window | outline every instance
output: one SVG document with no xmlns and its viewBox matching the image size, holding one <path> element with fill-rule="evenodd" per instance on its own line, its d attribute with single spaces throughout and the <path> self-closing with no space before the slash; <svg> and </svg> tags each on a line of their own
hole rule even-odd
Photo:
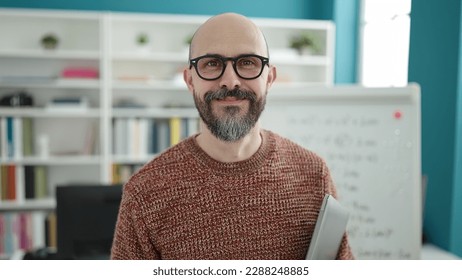
<svg viewBox="0 0 462 280">
<path fill-rule="evenodd" d="M 360 69 L 360 82 L 365 86 L 375 87 L 384 86 L 403 86 L 407 84 L 408 76 L 408 67 L 410 24 L 411 0 L 362 0 L 361 38 Z"/>
</svg>

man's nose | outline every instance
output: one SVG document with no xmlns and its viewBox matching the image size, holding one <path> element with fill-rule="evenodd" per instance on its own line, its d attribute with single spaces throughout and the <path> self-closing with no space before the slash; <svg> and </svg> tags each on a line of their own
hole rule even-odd
<svg viewBox="0 0 462 280">
<path fill-rule="evenodd" d="M 241 84 L 240 78 L 235 71 L 233 67 L 232 61 L 227 61 L 226 67 L 224 72 L 221 78 L 220 79 L 220 87 L 224 87 L 225 86 L 229 89 L 233 89 L 240 86 Z"/>
</svg>

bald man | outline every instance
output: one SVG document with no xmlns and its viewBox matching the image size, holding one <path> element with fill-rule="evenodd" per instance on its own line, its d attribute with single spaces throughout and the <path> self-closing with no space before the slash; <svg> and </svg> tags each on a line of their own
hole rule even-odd
<svg viewBox="0 0 462 280">
<path fill-rule="evenodd" d="M 189 66 L 184 71 L 184 79 L 193 98 L 201 120 L 201 128 L 199 133 L 188 138 L 159 155 L 142 168 L 125 184 L 111 252 L 111 259 L 304 259 L 313 233 L 316 220 L 324 195 L 328 193 L 336 196 L 336 190 L 324 161 L 312 152 L 270 131 L 260 128 L 259 117 L 264 109 L 268 92 L 276 78 L 276 67 L 269 62 L 269 52 L 264 35 L 252 21 L 242 15 L 226 13 L 212 17 L 197 30 L 191 43 Z M 346 234 L 341 244 L 337 259 L 353 259 Z"/>
</svg>

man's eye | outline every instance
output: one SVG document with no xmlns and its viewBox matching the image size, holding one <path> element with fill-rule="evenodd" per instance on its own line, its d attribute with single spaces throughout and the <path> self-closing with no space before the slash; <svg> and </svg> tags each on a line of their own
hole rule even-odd
<svg viewBox="0 0 462 280">
<path fill-rule="evenodd" d="M 242 66 L 243 65 L 247 65 L 247 66 L 255 64 L 254 63 L 254 62 L 250 60 L 245 60 L 241 61 Z"/>
<path fill-rule="evenodd" d="M 206 66 L 204 67 L 211 68 L 220 67 L 221 63 L 219 60 L 209 60 L 207 61 L 206 61 L 204 65 Z"/>
<path fill-rule="evenodd" d="M 218 65 L 219 64 L 215 61 L 209 61 L 207 64 L 207 66 L 209 66 L 213 67 Z"/>
<path fill-rule="evenodd" d="M 238 65 L 239 67 L 252 68 L 256 66 L 257 64 L 255 60 L 253 59 L 247 58 L 243 58 L 238 61 Z"/>
</svg>

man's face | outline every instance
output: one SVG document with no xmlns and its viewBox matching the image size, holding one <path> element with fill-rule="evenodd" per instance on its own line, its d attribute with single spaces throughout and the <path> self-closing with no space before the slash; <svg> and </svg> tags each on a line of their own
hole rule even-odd
<svg viewBox="0 0 462 280">
<path fill-rule="evenodd" d="M 240 78 L 233 68 L 231 61 L 227 61 L 225 71 L 221 77 L 213 81 L 205 80 L 198 76 L 195 67 L 185 70 L 185 81 L 193 95 L 196 106 L 203 121 L 211 132 L 220 140 L 233 142 L 243 138 L 254 126 L 258 120 L 265 106 L 267 91 L 273 80 L 274 69 L 270 66 L 265 66 L 260 76 L 254 79 L 248 80 Z M 212 54 L 227 57 L 236 57 L 243 54 L 254 54 L 267 57 L 266 45 L 259 31 L 251 28 L 244 29 L 243 26 L 235 26 L 235 23 L 229 24 L 224 29 L 219 23 L 205 27 L 200 33 L 195 35 L 191 58 Z"/>
</svg>

